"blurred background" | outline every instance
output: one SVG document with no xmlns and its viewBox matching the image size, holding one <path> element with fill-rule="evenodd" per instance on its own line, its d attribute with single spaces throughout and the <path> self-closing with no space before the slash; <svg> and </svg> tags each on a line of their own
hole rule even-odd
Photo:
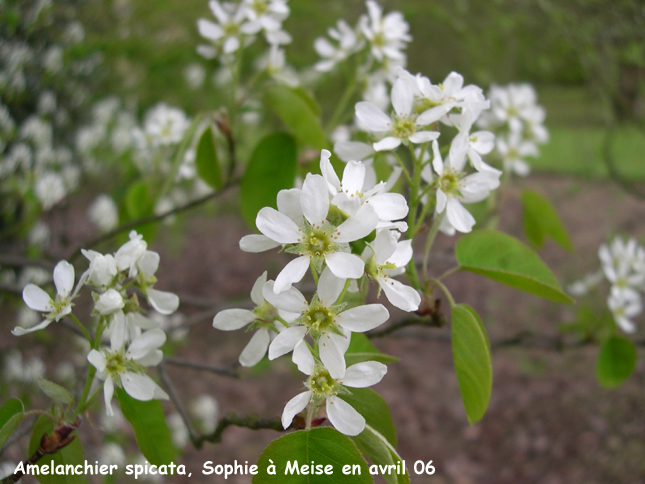
<svg viewBox="0 0 645 484">
<path fill-rule="evenodd" d="M 515 181 L 500 201 L 499 228 L 523 239 L 521 190 L 534 189 L 552 201 L 571 237 L 573 253 L 548 242 L 539 254 L 565 285 L 598 268 L 597 246 L 616 233 L 645 239 L 645 5 L 640 1 L 566 0 L 475 0 L 382 1 L 385 11 L 400 10 L 409 23 L 413 40 L 408 49 L 408 70 L 438 82 L 453 70 L 486 90 L 493 84 L 532 82 L 546 111 L 550 140 L 531 163 L 532 175 Z M 645 483 L 645 361 L 641 344 L 636 371 L 626 383 L 614 390 L 601 389 L 593 376 L 598 347 L 561 345 L 559 325 L 580 319 L 580 307 L 565 307 L 512 291 L 473 275 L 461 274 L 448 284 L 456 299 L 473 306 L 482 316 L 493 342 L 494 385 L 490 408 L 482 421 L 470 427 L 464 414 L 445 329 L 412 328 L 372 342 L 382 351 L 400 358 L 377 388 L 390 406 L 398 431 L 400 455 L 408 462 L 433 460 L 438 473 L 433 477 L 413 476 L 413 482 L 452 483 Z M 112 96 L 137 117 L 161 101 L 184 110 L 188 116 L 226 104 L 219 65 L 200 57 L 194 49 L 201 41 L 195 20 L 212 17 L 205 0 L 61 0 L 28 2 L 0 0 L 0 80 L 2 100 L 17 124 L 37 112 L 52 118 L 56 151 L 69 146 L 69 154 L 56 152 L 60 158 L 75 156 L 76 129 L 92 124 L 91 105 Z M 97 192 L 115 183 L 108 177 L 76 187 L 74 195 L 40 215 L 50 230 L 47 246 L 36 249 L 16 220 L 3 219 L 0 267 L 14 273 L 2 279 L 0 398 L 19 394 L 28 399 L 36 376 L 73 383 L 83 364 L 83 353 L 69 365 L 63 363 L 75 342 L 61 326 L 19 341 L 8 333 L 20 316 L 20 286 L 37 277 L 18 255 L 35 255 L 48 271 L 74 248 L 100 235 L 85 211 Z M 180 294 L 182 316 L 164 323 L 169 329 L 233 299 L 243 300 L 269 257 L 240 252 L 237 241 L 251 230 L 238 216 L 236 191 L 184 216 L 174 226 L 159 225 L 152 248 L 161 254 L 160 287 Z M 286 395 L 297 393 L 300 382 L 284 359 L 244 372 L 241 380 L 174 366 L 168 370 L 187 403 L 201 402 L 205 421 L 232 411 L 271 417 L 281 414 Z M 287 61 L 300 71 L 319 60 L 312 43 L 341 17 L 353 25 L 366 8 L 362 0 L 320 1 L 293 0 L 284 27 L 295 39 L 286 49 Z M 203 462 L 254 461 L 276 433 L 229 428 L 221 442 L 196 451 L 178 436 L 182 462 L 191 467 L 193 483 L 213 481 L 199 474 Z M 233 363 L 248 340 L 246 335 L 217 332 L 203 316 L 187 335 L 175 330 L 172 351 L 176 357 L 218 365 Z M 133 444 L 101 419 L 102 409 L 97 409 L 96 421 L 84 428 L 87 458 L 136 460 Z M 319 99 L 339 100 L 343 78 L 332 76 L 316 92 Z M 17 462 L 25 451 L 18 444 L 0 454 L 0 462 Z M 20 208 L 22 217 L 32 209 L 26 201 L 7 197 L 2 203 Z M 439 254 L 449 254 L 455 239 L 439 236 Z M 438 257 L 432 268 L 438 275 L 453 264 Z M 590 300 L 588 311 L 604 312 L 604 299 Z M 40 92 L 55 93 L 55 106 L 50 112 Z M 270 278 L 286 259 L 270 256 Z M 335 110 L 334 100 L 321 105 L 324 120 Z M 637 342 L 645 337 L 641 316 Z M 526 330 L 537 338 L 516 338 Z M 246 476 L 229 482 L 251 482 Z M 41 59 L 37 70 L 31 60 Z M 113 482 L 128 482 L 124 475 Z"/>
</svg>

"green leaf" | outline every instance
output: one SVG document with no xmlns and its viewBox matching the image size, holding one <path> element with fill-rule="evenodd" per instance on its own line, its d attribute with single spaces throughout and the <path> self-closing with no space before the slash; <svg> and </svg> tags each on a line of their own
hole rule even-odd
<svg viewBox="0 0 645 484">
<path fill-rule="evenodd" d="M 44 455 L 37 463 L 38 466 L 51 466 L 52 461 L 55 468 L 60 465 L 64 466 L 69 465 L 77 466 L 78 465 L 84 466 L 85 460 L 83 450 L 77 434 L 72 441 L 54 454 Z M 42 415 L 36 422 L 33 429 L 29 444 L 29 456 L 33 455 L 39 447 L 43 434 L 50 434 L 54 429 L 53 422 L 46 416 Z M 84 484 L 88 482 L 84 474 L 76 475 L 68 475 L 49 474 L 45 475 L 34 476 L 42 484 Z"/>
<path fill-rule="evenodd" d="M 295 138 L 287 133 L 273 133 L 261 139 L 252 154 L 248 165 L 241 181 L 240 194 L 241 211 L 244 218 L 251 227 L 255 227 L 255 221 L 258 211 L 265 206 L 276 207 L 276 198 L 279 191 L 293 187 L 296 173 L 297 161 L 297 154 Z"/>
<path fill-rule="evenodd" d="M 252 482 L 256 484 L 325 484 L 332 483 L 355 484 L 372 483 L 373 481 L 366 464 L 353 441 L 333 428 L 327 427 L 313 429 L 309 431 L 299 431 L 285 435 L 269 444 L 260 456 L 258 463 L 258 474 L 253 477 Z M 285 474 L 288 462 L 293 463 L 297 461 L 299 467 L 305 465 L 311 466 L 312 461 L 324 471 L 326 465 L 331 465 L 333 474 L 329 475 L 321 474 Z M 344 475 L 342 470 L 345 465 L 359 465 L 360 475 Z M 276 475 L 267 474 L 268 467 L 272 462 L 276 467 Z"/>
<path fill-rule="evenodd" d="M 452 343 L 454 362 L 460 389 L 468 420 L 472 424 L 480 420 L 485 413 L 489 402 L 492 388 L 492 370 L 490 348 L 487 336 L 482 324 L 472 308 L 464 305 L 457 305 L 452 307 Z"/>
<path fill-rule="evenodd" d="M 139 181 L 130 186 L 126 195 L 125 204 L 127 213 L 130 219 L 138 219 L 152 214 L 154 201 L 151 196 L 148 185 L 143 181 Z"/>
<path fill-rule="evenodd" d="M 636 365 L 637 353 L 636 347 L 629 339 L 618 336 L 612 336 L 604 341 L 599 354 L 596 369 L 596 376 L 600 384 L 606 387 L 611 388 L 616 387 L 623 383 L 632 373 Z"/>
<path fill-rule="evenodd" d="M 550 270 L 538 256 L 529 248 L 514 237 L 493 230 L 481 230 L 469 234 L 461 238 L 456 245 L 455 252 L 457 260 L 462 269 L 484 276 L 523 291 L 560 303 L 574 303 L 573 299 L 563 292 L 557 280 Z"/>
<path fill-rule="evenodd" d="M 379 473 L 388 484 L 409 484 L 409 474 L 405 468 L 401 469 L 402 464 L 399 464 L 399 469 L 403 472 L 397 475 L 396 468 L 389 468 L 384 466 L 395 465 L 403 461 L 394 448 L 385 438 L 385 437 L 367 424 L 365 430 L 358 435 L 352 438 L 361 452 L 371 460 L 374 465 L 385 467 L 379 469 Z"/>
<path fill-rule="evenodd" d="M 352 394 L 343 394 L 338 396 L 349 404 L 360 414 L 365 418 L 367 424 L 374 428 L 378 432 L 393 446 L 396 446 L 397 440 L 395 426 L 390 413 L 389 406 L 379 394 L 370 388 L 348 388 Z"/>
<path fill-rule="evenodd" d="M 282 120 L 293 132 L 299 140 L 317 149 L 328 148 L 329 144 L 326 135 L 314 110 L 311 102 L 304 98 L 302 91 L 295 91 L 283 85 L 275 85 L 267 86 L 264 95 L 264 101 L 267 107 L 276 113 Z"/>
<path fill-rule="evenodd" d="M 214 133 L 210 124 L 204 131 L 199 140 L 197 147 L 195 162 L 197 172 L 200 177 L 204 181 L 210 186 L 216 190 L 220 189 L 222 185 L 221 171 L 216 150 Z"/>
<path fill-rule="evenodd" d="M 523 215 L 523 220 L 525 233 L 528 240 L 531 245 L 538 249 L 542 248 L 546 237 L 550 237 L 556 243 L 568 251 L 572 251 L 573 247 L 568 234 L 559 217 L 556 211 L 549 201 L 537 192 L 529 190 L 522 191 Z"/>
<path fill-rule="evenodd" d="M 41 378 L 37 380 L 40 388 L 47 396 L 56 401 L 62 403 L 69 405 L 74 405 L 75 401 L 73 397 L 70 392 L 61 386 L 53 382 Z"/>
<path fill-rule="evenodd" d="M 349 347 L 345 355 L 346 364 L 348 367 L 359 362 L 372 361 L 377 361 L 383 363 L 388 363 L 399 362 L 398 358 L 383 353 L 374 347 L 366 336 L 361 333 L 352 333 Z"/>
<path fill-rule="evenodd" d="M 6 441 L 24 418 L 24 408 L 22 402 L 15 398 L 11 398 L 0 408 L 0 449 Z"/>
<path fill-rule="evenodd" d="M 168 427 L 162 405 L 159 400 L 141 401 L 131 398 L 122 388 L 116 388 L 116 394 L 123 414 L 133 427 L 137 442 L 142 453 L 150 463 L 158 466 L 171 464 L 175 457 L 175 452 L 170 431 Z"/>
</svg>

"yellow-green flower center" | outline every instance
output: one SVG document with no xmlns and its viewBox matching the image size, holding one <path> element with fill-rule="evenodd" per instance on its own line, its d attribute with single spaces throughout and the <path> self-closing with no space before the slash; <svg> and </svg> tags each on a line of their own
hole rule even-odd
<svg viewBox="0 0 645 484">
<path fill-rule="evenodd" d="M 447 195 L 460 196 L 460 187 L 461 189 L 460 179 L 459 175 L 455 172 L 449 169 L 445 169 L 443 173 L 439 179 L 438 184 L 439 188 Z"/>
<path fill-rule="evenodd" d="M 307 385 L 313 393 L 315 397 L 320 397 L 333 395 L 337 393 L 339 385 L 331 376 L 326 368 L 318 368 L 310 377 L 307 383 Z"/>
<path fill-rule="evenodd" d="M 252 8 L 257 15 L 261 16 L 267 13 L 268 11 L 268 7 L 266 1 L 262 0 L 255 0 L 252 4 Z"/>
<path fill-rule="evenodd" d="M 234 22 L 228 22 L 223 26 L 224 34 L 225 37 L 235 37 L 239 35 L 240 33 L 240 29 L 238 24 Z"/>
<path fill-rule="evenodd" d="M 409 118 L 405 117 L 401 118 L 395 120 L 393 131 L 394 135 L 398 138 L 403 139 L 407 138 L 416 132 L 416 125 L 414 121 Z"/>
</svg>

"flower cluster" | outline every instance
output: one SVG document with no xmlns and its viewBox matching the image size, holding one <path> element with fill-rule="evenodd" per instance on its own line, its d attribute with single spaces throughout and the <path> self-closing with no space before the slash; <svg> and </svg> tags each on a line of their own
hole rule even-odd
<svg viewBox="0 0 645 484">
<path fill-rule="evenodd" d="M 331 152 L 322 150 L 320 162 L 321 175 L 308 174 L 301 187 L 280 191 L 277 198 L 277 210 L 267 206 L 259 211 L 255 222 L 262 235 L 247 235 L 241 239 L 240 246 L 244 251 L 257 252 L 278 248 L 297 257 L 284 267 L 275 280 L 268 280 L 266 271 L 254 284 L 251 294 L 254 309 L 227 309 L 214 316 L 213 327 L 222 330 L 235 330 L 248 325 L 255 333 L 240 356 L 240 364 L 249 367 L 259 362 L 267 352 L 270 361 L 292 351 L 292 361 L 309 377 L 306 383 L 307 391 L 291 400 L 284 410 L 283 425 L 288 428 L 294 416 L 309 404 L 312 416 L 325 404 L 328 418 L 337 429 L 349 435 L 359 434 L 365 426 L 365 420 L 337 395 L 348 392 L 345 387 L 362 387 L 377 384 L 387 371 L 385 364 L 368 362 L 346 367 L 345 357 L 352 333 L 369 331 L 389 319 L 389 311 L 381 304 L 368 304 L 347 308 L 343 297 L 357 279 L 375 281 L 393 305 L 408 312 L 418 309 L 421 298 L 416 290 L 392 278 L 404 272 L 404 267 L 412 258 L 411 240 L 399 241 L 400 233 L 408 228 L 402 220 L 408 213 L 407 201 L 399 194 L 387 192 L 387 183 L 374 183 L 366 179 L 366 167 L 362 162 L 352 161 L 347 164 L 341 180 L 330 163 Z M 316 291 L 309 299 L 293 285 L 300 282 L 309 269 L 316 283 Z M 366 241 L 365 249 L 358 253 L 354 242 Z"/>
<path fill-rule="evenodd" d="M 387 84 L 394 80 L 394 74 L 397 67 L 406 67 L 406 57 L 404 50 L 412 38 L 409 34 L 409 26 L 400 12 L 394 11 L 383 16 L 382 7 L 372 0 L 368 0 L 366 4 L 368 13 L 361 16 L 353 29 L 343 20 L 338 21 L 336 27 L 328 30 L 329 39 L 324 37 L 317 38 L 313 46 L 322 59 L 315 65 L 315 69 L 321 72 L 331 71 L 338 64 L 345 61 L 351 56 L 355 55 L 363 61 L 358 68 L 359 79 L 364 97 L 385 109 L 389 101 L 386 94 Z"/>
<path fill-rule="evenodd" d="M 641 246 L 635 239 L 631 238 L 625 242 L 622 238 L 617 237 L 609 244 L 601 244 L 598 253 L 601 264 L 601 270 L 587 275 L 581 280 L 570 285 L 568 289 L 572 295 L 580 296 L 586 294 L 605 279 L 610 283 L 609 293 L 607 297 L 607 305 L 613 316 L 615 322 L 625 333 L 633 333 L 637 330 L 633 319 L 643 311 L 642 299 L 641 294 L 645 289 L 645 247 Z"/>
<path fill-rule="evenodd" d="M 400 68 L 391 91 L 392 114 L 387 114 L 375 104 L 367 101 L 357 103 L 355 109 L 358 128 L 371 134 L 374 141 L 370 144 L 353 141 L 341 141 L 336 143 L 335 150 L 343 160 L 351 160 L 381 152 L 392 152 L 402 145 L 416 145 L 420 148 L 414 154 L 423 164 L 421 176 L 428 186 L 421 189 L 425 198 L 433 191 L 436 195 L 435 213 L 442 221 L 441 229 L 446 233 L 471 232 L 475 220 L 462 204 L 483 201 L 499 184 L 500 172 L 483 161 L 482 156 L 487 154 L 494 148 L 495 136 L 489 131 L 471 132 L 474 124 L 490 104 L 479 87 L 472 85 L 464 85 L 463 76 L 453 72 L 441 83 L 435 85 L 426 77 L 419 74 L 415 76 Z M 439 122 L 456 130 L 445 158 L 439 148 Z M 432 155 L 426 150 L 430 141 L 432 148 Z M 469 161 L 471 169 L 466 168 Z"/>
<path fill-rule="evenodd" d="M 23 298 L 28 307 L 45 315 L 45 319 L 40 323 L 28 329 L 18 326 L 12 332 L 17 336 L 43 329 L 53 322 L 68 316 L 82 327 L 92 346 L 87 358 L 97 371 L 97 376 L 104 381 L 104 395 L 108 416 L 113 414 L 111 403 L 115 385 L 120 386 L 135 399 L 167 398 L 167 394 L 146 374 L 145 367 L 158 365 L 163 357 L 160 348 L 167 338 L 159 324 L 142 315 L 136 292 L 128 292 L 128 288 L 135 288 L 146 296 L 148 302 L 157 312 L 167 315 L 175 312 L 179 304 L 179 298 L 174 294 L 154 288 L 160 257 L 156 252 L 147 250 L 147 245 L 140 235 L 132 231 L 129 240 L 113 254 L 102 254 L 92 250 L 82 251 L 89 262 L 89 267 L 81 276 L 76 284 L 74 267 L 66 261 L 59 262 L 54 269 L 53 277 L 57 293 L 53 298 L 44 290 L 33 284 L 28 284 L 23 291 Z M 98 320 L 93 341 L 78 319 L 72 314 L 73 302 L 82 286 L 92 286 L 94 306 L 92 313 Z M 98 348 L 105 330 L 110 338 L 110 348 Z"/>
<path fill-rule="evenodd" d="M 221 2 L 217 0 L 210 0 L 209 6 L 217 22 L 206 19 L 199 19 L 197 24 L 200 35 L 211 42 L 210 45 L 201 44 L 197 48 L 197 52 L 208 60 L 219 56 L 223 64 L 231 64 L 240 49 L 252 44 L 258 33 L 262 32 L 270 45 L 277 46 L 291 42 L 291 37 L 282 28 L 282 23 L 288 16 L 290 11 L 286 0 L 243 0 L 239 2 Z"/>
<path fill-rule="evenodd" d="M 507 86 L 493 86 L 488 94 L 491 104 L 491 109 L 482 114 L 478 122 L 478 126 L 496 133 L 496 143 L 493 155 L 502 163 L 504 171 L 512 172 L 520 176 L 527 176 L 531 169 L 525 158 L 539 156 L 538 145 L 548 141 L 548 132 L 543 124 L 546 116 L 544 108 L 537 104 L 537 95 L 533 86 L 527 83 L 521 84 L 511 84 Z"/>
</svg>

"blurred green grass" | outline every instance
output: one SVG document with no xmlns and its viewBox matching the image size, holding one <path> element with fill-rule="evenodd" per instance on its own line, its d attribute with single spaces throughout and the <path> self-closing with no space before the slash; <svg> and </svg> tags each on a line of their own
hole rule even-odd
<svg viewBox="0 0 645 484">
<path fill-rule="evenodd" d="M 160 101 L 183 107 L 190 113 L 217 108 L 227 94 L 214 87 L 212 78 L 218 67 L 197 56 L 195 48 L 202 40 L 197 32 L 196 19 L 212 16 L 206 0 L 121 0 L 110 4 L 89 2 L 82 12 L 90 43 L 103 52 L 108 73 L 101 94 L 114 93 L 122 96 L 141 111 Z M 469 41 L 464 32 L 484 28 L 475 24 L 481 12 L 474 5 L 459 18 L 453 16 L 454 8 L 445 1 L 383 1 L 386 11 L 397 9 L 402 11 L 410 23 L 414 39 L 409 49 L 409 69 L 413 72 L 421 72 L 437 82 L 454 69 L 465 74 L 467 81 L 485 86 L 490 83 L 531 80 L 523 77 L 517 45 L 507 45 L 506 39 L 515 35 L 513 17 L 499 17 L 496 24 L 502 31 L 482 37 L 481 45 Z M 583 84 L 563 85 L 562 79 L 559 84 L 540 82 L 537 86 L 540 101 L 547 110 L 547 124 L 551 137 L 550 142 L 541 148 L 541 157 L 531 161 L 534 170 L 592 178 L 603 178 L 609 175 L 602 154 L 609 111 Z M 284 26 L 296 39 L 287 49 L 287 58 L 297 69 L 311 65 L 317 58 L 312 43 L 341 17 L 353 24 L 364 9 L 364 0 L 327 1 L 290 1 L 292 13 Z M 616 167 L 628 179 L 645 182 L 645 131 L 636 127 L 622 127 L 616 136 L 613 151 Z M 183 76 L 184 67 L 192 63 L 199 63 L 208 69 L 205 86 L 194 91 L 188 87 Z M 321 91 L 322 96 L 334 91 L 341 79 L 330 75 L 328 83 Z M 259 45 L 252 45 L 251 55 L 261 52 Z M 330 106 L 322 106 L 324 115 L 333 110 L 332 102 Z M 556 65 L 561 59 L 552 60 Z"/>
</svg>

